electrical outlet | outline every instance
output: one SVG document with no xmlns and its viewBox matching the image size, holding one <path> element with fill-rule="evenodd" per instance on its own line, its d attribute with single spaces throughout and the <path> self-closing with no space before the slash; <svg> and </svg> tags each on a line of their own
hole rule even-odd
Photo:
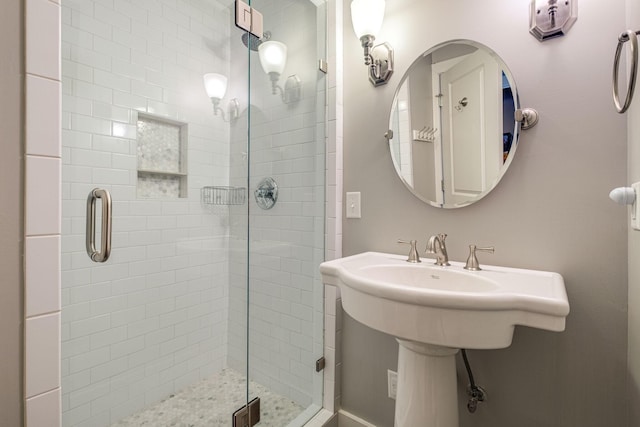
<svg viewBox="0 0 640 427">
<path fill-rule="evenodd" d="M 387 371 L 388 379 L 388 397 L 392 399 L 396 399 L 397 391 L 397 372 L 389 370 Z"/>
</svg>

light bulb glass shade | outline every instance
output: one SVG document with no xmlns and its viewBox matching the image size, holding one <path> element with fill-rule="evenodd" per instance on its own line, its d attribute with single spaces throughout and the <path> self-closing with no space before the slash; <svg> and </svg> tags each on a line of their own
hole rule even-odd
<svg viewBox="0 0 640 427">
<path fill-rule="evenodd" d="M 353 0 L 351 3 L 351 15 L 353 28 L 358 39 L 366 35 L 370 35 L 376 37 L 382 25 L 385 8 L 385 0 Z"/>
<path fill-rule="evenodd" d="M 213 98 L 220 99 L 224 98 L 227 86 L 227 77 L 221 74 L 213 73 L 208 73 L 203 76 L 205 89 L 209 98 Z"/>
<path fill-rule="evenodd" d="M 287 56 L 287 46 L 283 43 L 272 40 L 261 43 L 258 49 L 259 56 L 262 67 L 266 74 L 273 73 L 282 74 L 285 67 Z"/>
</svg>

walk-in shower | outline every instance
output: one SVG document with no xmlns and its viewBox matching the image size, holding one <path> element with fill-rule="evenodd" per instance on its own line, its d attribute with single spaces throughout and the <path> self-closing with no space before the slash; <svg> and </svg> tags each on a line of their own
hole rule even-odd
<svg viewBox="0 0 640 427">
<path fill-rule="evenodd" d="M 322 405 L 322 374 L 314 368 L 323 351 L 323 288 L 316 268 L 324 258 L 325 78 L 317 63 L 325 57 L 325 4 L 317 0 L 255 0 L 249 5 L 263 15 L 265 30 L 261 41 L 235 26 L 235 6 L 231 0 L 62 0 L 63 149 L 62 326 L 62 394 L 63 426 L 231 426 L 233 412 L 259 398 L 260 426 L 302 426 Z M 108 260 L 87 256 L 87 195 L 109 193 L 111 200 L 111 248 Z M 278 76 L 265 74 L 258 57 L 258 45 L 269 40 L 286 44 L 286 62 Z M 202 81 L 208 72 L 227 77 L 223 97 L 215 101 L 225 114 L 215 113 Z M 107 237 L 99 225 L 108 218 L 103 197 L 93 200 L 95 247 Z M 295 97 L 285 96 L 285 83 L 293 76 L 298 84 Z M 282 96 L 273 96 L 275 83 L 284 87 Z"/>
</svg>

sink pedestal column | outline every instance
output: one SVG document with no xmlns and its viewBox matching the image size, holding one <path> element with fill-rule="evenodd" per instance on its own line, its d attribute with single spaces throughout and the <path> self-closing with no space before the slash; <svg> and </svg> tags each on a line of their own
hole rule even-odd
<svg viewBox="0 0 640 427">
<path fill-rule="evenodd" d="M 395 427 L 458 427 L 457 385 L 455 363 L 455 354 L 460 350 L 451 348 L 419 343 L 398 339 L 399 345 L 398 378 L 395 411 Z"/>
</svg>

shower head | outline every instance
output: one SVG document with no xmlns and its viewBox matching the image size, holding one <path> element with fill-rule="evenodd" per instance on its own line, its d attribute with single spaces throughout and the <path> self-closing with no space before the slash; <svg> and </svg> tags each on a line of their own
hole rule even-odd
<svg viewBox="0 0 640 427">
<path fill-rule="evenodd" d="M 253 51 L 258 51 L 259 45 L 265 41 L 269 40 L 272 34 L 268 31 L 264 33 L 262 38 L 259 38 L 252 33 L 246 32 L 242 34 L 242 41 L 244 45 Z"/>
</svg>

